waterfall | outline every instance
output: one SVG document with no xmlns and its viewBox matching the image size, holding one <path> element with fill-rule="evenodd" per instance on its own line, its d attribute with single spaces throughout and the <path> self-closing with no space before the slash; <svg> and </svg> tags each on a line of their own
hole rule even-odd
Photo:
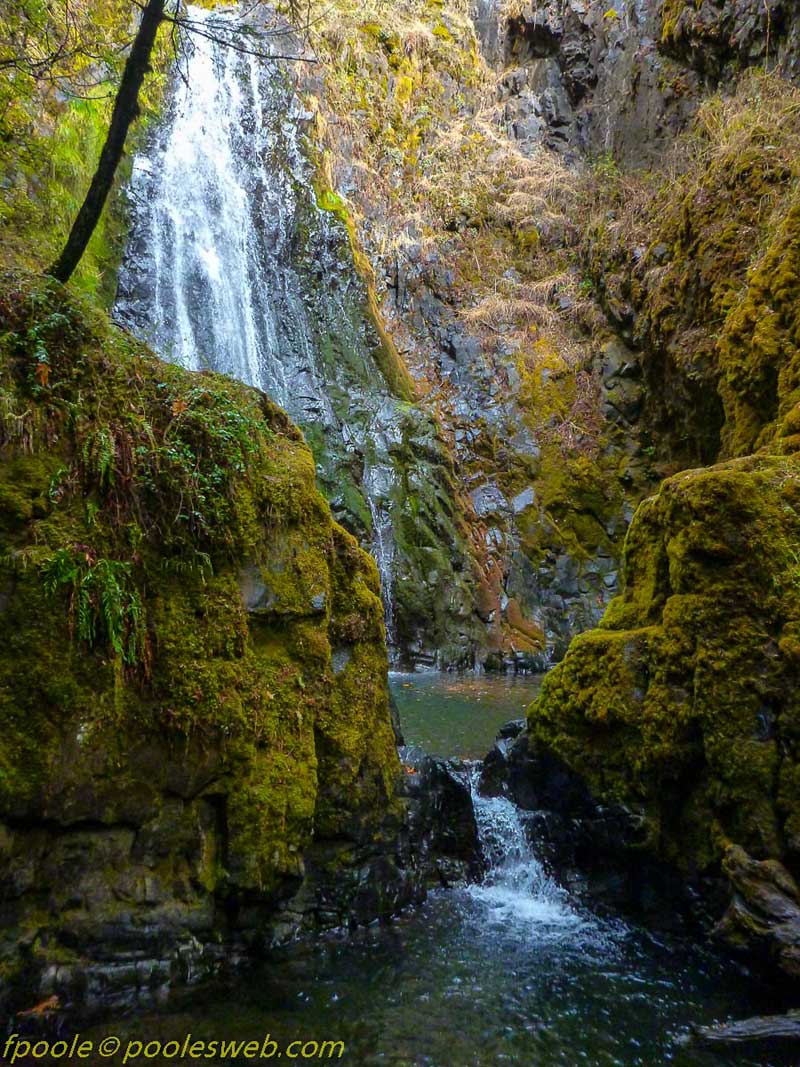
<svg viewBox="0 0 800 1067">
<path fill-rule="evenodd" d="M 389 499 L 393 478 L 393 469 L 383 466 L 368 466 L 364 473 L 364 485 L 370 509 L 373 534 L 371 549 L 377 564 L 380 576 L 387 640 L 391 660 L 396 644 L 393 597 L 395 549 L 390 499 Z"/>
<path fill-rule="evenodd" d="M 135 159 L 130 192 L 136 206 L 133 243 L 122 270 L 120 307 L 161 354 L 191 370 L 209 366 L 266 391 L 281 405 L 288 406 L 301 382 L 290 381 L 283 361 L 281 327 L 296 312 L 293 341 L 308 352 L 311 343 L 299 284 L 284 256 L 296 207 L 290 168 L 270 165 L 278 154 L 290 161 L 300 153 L 297 138 L 273 118 L 287 113 L 287 91 L 282 79 L 257 59 L 203 38 L 193 39 L 186 77 L 178 81 L 168 120 L 161 127 L 151 151 Z M 191 8 L 191 17 L 209 33 L 226 26 L 231 17 Z"/>
<path fill-rule="evenodd" d="M 548 875 L 529 843 L 525 828 L 523 813 L 506 796 L 484 797 L 478 791 L 480 765 L 472 769 L 470 781 L 472 800 L 482 852 L 488 868 L 482 882 L 469 888 L 470 897 L 486 908 L 488 921 L 499 924 L 522 923 L 540 939 L 557 938 L 584 926 L 586 921 L 573 907 L 565 890 Z"/>
<path fill-rule="evenodd" d="M 399 441 L 403 411 L 381 377 L 373 356 L 377 343 L 364 316 L 365 292 L 353 264 L 348 237 L 340 221 L 318 206 L 313 190 L 313 173 L 304 149 L 304 125 L 311 117 L 298 102 L 286 64 L 266 61 L 202 36 L 193 36 L 182 77 L 177 77 L 166 118 L 151 132 L 147 147 L 135 158 L 129 188 L 131 232 L 120 276 L 116 315 L 130 330 L 150 343 L 160 355 L 191 370 L 213 369 L 265 390 L 302 427 L 314 449 L 320 483 L 338 516 L 372 548 L 380 569 L 389 641 L 393 641 L 395 543 L 390 498 L 399 478 L 392 452 Z M 255 10 L 246 17 L 234 10 L 212 11 L 191 7 L 190 18 L 208 34 L 221 38 L 265 14 Z"/>
</svg>

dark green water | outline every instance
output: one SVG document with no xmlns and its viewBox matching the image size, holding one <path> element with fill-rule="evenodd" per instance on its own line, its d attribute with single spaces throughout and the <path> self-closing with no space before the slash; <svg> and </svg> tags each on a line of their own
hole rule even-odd
<svg viewBox="0 0 800 1067">
<path fill-rule="evenodd" d="M 500 1064 L 526 1067 L 652 1067 L 666 1063 L 680 1067 L 763 1066 L 776 1061 L 742 1054 L 724 1059 L 683 1048 L 677 1043 L 690 1022 L 707 1022 L 753 1011 L 744 984 L 712 957 L 662 944 L 620 924 L 585 921 L 562 925 L 498 919 L 479 897 L 460 889 L 434 893 L 425 906 L 386 929 L 370 929 L 353 938 L 333 939 L 287 956 L 221 999 L 195 1000 L 186 1014 L 148 1024 L 147 1033 L 164 1039 L 187 1032 L 201 1038 L 260 1038 L 267 1032 L 284 1047 L 293 1040 L 342 1040 L 346 1051 L 338 1062 L 352 1067 L 493 1067 Z"/>
<path fill-rule="evenodd" d="M 492 746 L 499 727 L 509 720 L 524 718 L 528 706 L 535 697 L 541 685 L 541 676 L 504 676 L 426 672 L 413 674 L 393 673 L 390 677 L 391 688 L 399 710 L 406 743 L 420 746 L 429 753 L 437 756 L 482 759 Z"/>
<path fill-rule="evenodd" d="M 620 920 L 594 917 L 555 885 L 527 849 L 516 809 L 501 799 L 477 802 L 478 821 L 499 854 L 485 885 L 433 892 L 424 906 L 390 925 L 320 939 L 316 944 L 290 947 L 261 971 L 223 992 L 194 994 L 186 1012 L 130 1022 L 130 1035 L 166 1040 L 190 1033 L 197 1039 L 262 1039 L 268 1032 L 283 1050 L 292 1040 L 343 1041 L 346 1053 L 334 1061 L 352 1067 L 630 1067 L 776 1067 L 789 1061 L 753 1052 L 720 1057 L 681 1045 L 690 1026 L 776 1008 L 759 989 L 714 955 L 678 942 L 664 942 Z M 498 723 L 521 713 L 536 683 L 428 675 L 392 678 L 408 741 L 467 754 L 485 751 Z"/>
</svg>

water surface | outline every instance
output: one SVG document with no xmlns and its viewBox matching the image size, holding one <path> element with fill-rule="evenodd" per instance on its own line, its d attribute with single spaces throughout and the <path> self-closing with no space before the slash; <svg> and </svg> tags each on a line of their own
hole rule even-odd
<svg viewBox="0 0 800 1067">
<path fill-rule="evenodd" d="M 399 673 L 390 674 L 390 685 L 397 704 L 406 743 L 419 746 L 432 755 L 470 759 L 482 759 L 492 746 L 499 727 L 509 720 L 524 718 L 528 707 L 540 689 L 542 675 L 498 675 L 467 672 L 458 674 L 437 672 Z"/>
<path fill-rule="evenodd" d="M 781 1061 L 742 1052 L 723 1058 L 680 1046 L 689 1025 L 749 1013 L 755 1008 L 746 982 L 712 956 L 675 944 L 662 943 L 619 922 L 600 921 L 576 909 L 564 913 L 555 904 L 549 914 L 534 907 L 522 914 L 498 905 L 476 888 L 434 892 L 423 907 L 385 928 L 373 927 L 352 937 L 342 935 L 294 949 L 222 996 L 195 997 L 187 1014 L 147 1021 L 147 1033 L 164 1039 L 189 1031 L 198 1038 L 258 1038 L 267 1033 L 284 1046 L 293 1040 L 342 1040 L 347 1051 L 337 1062 L 352 1067 L 495 1067 L 501 1063 L 518 1067 L 723 1067 L 766 1067 Z"/>
</svg>

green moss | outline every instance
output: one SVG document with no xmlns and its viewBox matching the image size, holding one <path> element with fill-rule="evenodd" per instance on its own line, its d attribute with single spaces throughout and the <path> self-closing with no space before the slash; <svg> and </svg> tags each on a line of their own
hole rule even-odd
<svg viewBox="0 0 800 1067">
<path fill-rule="evenodd" d="M 334 534 L 333 595 L 330 634 L 334 652 L 331 683 L 332 699 L 318 717 L 316 740 L 320 771 L 330 787 L 318 804 L 316 815 L 321 832 L 328 836 L 347 835 L 352 819 L 346 812 L 364 812 L 386 809 L 393 792 L 396 770 L 394 735 L 385 710 L 388 706 L 388 683 L 382 606 L 378 573 L 373 560 L 362 552 L 353 538 L 342 529 Z"/>
<path fill-rule="evenodd" d="M 800 190 L 796 195 L 763 254 L 751 269 L 746 289 L 727 318 L 718 342 L 721 375 L 720 388 L 727 416 L 722 445 L 728 454 L 744 454 L 761 442 L 768 441 L 777 431 L 787 437 L 796 432 L 792 423 L 779 428 L 776 420 L 790 418 L 800 402 Z"/>
<path fill-rule="evenodd" d="M 128 826 L 154 819 L 178 795 L 189 805 L 213 804 L 225 829 L 204 830 L 203 869 L 192 875 L 207 893 L 270 895 L 300 876 L 302 851 L 323 831 L 365 833 L 386 820 L 398 767 L 389 718 L 382 613 L 374 564 L 334 522 L 316 488 L 314 462 L 298 431 L 264 395 L 216 375 L 190 373 L 161 362 L 61 287 L 19 274 L 4 277 L 0 297 L 7 323 L 0 345 L 0 385 L 8 402 L 1 428 L 0 521 L 7 549 L 0 561 L 0 817 L 32 825 L 50 819 Z M 180 843 L 162 861 L 172 880 L 186 877 Z M 350 664 L 340 676 L 334 673 L 332 649 L 349 648 Z M 48 374 L 36 373 L 46 354 Z"/>
<path fill-rule="evenodd" d="M 800 543 L 800 467 L 795 458 L 760 455 L 672 477 L 639 509 L 626 539 L 624 592 L 609 607 L 600 628 L 574 640 L 565 659 L 546 679 L 540 699 L 530 709 L 530 729 L 537 745 L 556 754 L 585 779 L 597 797 L 621 801 L 644 814 L 650 848 L 686 872 L 718 868 L 726 841 L 735 841 L 756 857 L 772 857 L 798 865 L 796 830 L 789 814 L 798 804 L 795 745 L 786 741 L 800 730 L 794 638 L 800 616 L 800 592 L 795 582 L 797 547 Z"/>
<path fill-rule="evenodd" d="M 686 135 L 676 154 L 677 178 L 665 179 L 660 189 L 642 182 L 635 208 L 619 205 L 620 225 L 610 228 L 605 220 L 595 232 L 592 255 L 595 277 L 612 317 L 621 319 L 635 311 L 634 338 L 644 351 L 646 418 L 662 458 L 680 466 L 746 454 L 775 435 L 777 418 L 788 416 L 795 403 L 798 380 L 797 269 L 798 239 L 797 90 L 778 76 L 754 72 L 742 78 L 735 97 L 711 97 L 699 111 L 695 128 Z M 643 258 L 634 257 L 633 250 L 639 240 L 648 248 Z"/>
</svg>

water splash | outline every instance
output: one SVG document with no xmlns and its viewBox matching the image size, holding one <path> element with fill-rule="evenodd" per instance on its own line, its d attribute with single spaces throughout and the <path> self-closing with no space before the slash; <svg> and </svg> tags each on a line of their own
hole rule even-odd
<svg viewBox="0 0 800 1067">
<path fill-rule="evenodd" d="M 587 926 L 587 919 L 578 912 L 570 901 L 567 892 L 548 875 L 529 844 L 521 811 L 506 797 L 483 797 L 478 790 L 480 769 L 477 765 L 471 772 L 470 783 L 473 805 L 482 851 L 488 866 L 484 881 L 467 889 L 471 898 L 485 909 L 485 918 L 495 925 L 524 924 L 528 935 L 540 940 L 551 940 L 573 935 Z"/>
</svg>

